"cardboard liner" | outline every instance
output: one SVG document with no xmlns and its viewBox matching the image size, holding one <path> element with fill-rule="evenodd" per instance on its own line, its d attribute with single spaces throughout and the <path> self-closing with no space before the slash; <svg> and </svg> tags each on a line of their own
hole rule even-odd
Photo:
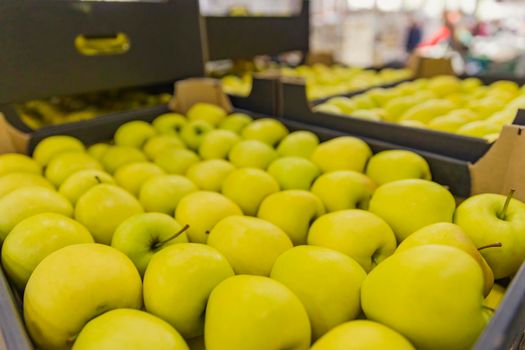
<svg viewBox="0 0 525 350">
<path fill-rule="evenodd" d="M 223 92 L 221 84 L 219 80 L 208 78 L 191 78 L 189 79 L 179 81 L 174 84 L 175 94 L 169 104 L 170 109 L 185 114 L 195 104 L 199 102 L 211 103 L 221 107 L 231 114 L 233 108 L 227 95 Z"/>
<path fill-rule="evenodd" d="M 503 129 L 499 138 L 492 146 L 486 154 L 475 163 L 470 165 L 471 183 L 471 193 L 474 194 L 490 192 L 507 195 L 511 189 L 515 190 L 515 198 L 525 201 L 525 127 L 520 125 L 507 125 Z"/>
<path fill-rule="evenodd" d="M 27 153 L 30 137 L 30 135 L 22 132 L 18 130 L 9 124 L 4 115 L 0 112 L 0 154 L 17 152 L 18 153 Z"/>
<path fill-rule="evenodd" d="M 413 71 L 415 76 L 419 78 L 423 78 L 432 77 L 440 75 L 454 75 L 455 73 L 453 68 L 452 59 L 449 57 L 436 58 L 423 56 L 419 52 L 415 52 L 409 59 L 407 66 Z"/>
</svg>

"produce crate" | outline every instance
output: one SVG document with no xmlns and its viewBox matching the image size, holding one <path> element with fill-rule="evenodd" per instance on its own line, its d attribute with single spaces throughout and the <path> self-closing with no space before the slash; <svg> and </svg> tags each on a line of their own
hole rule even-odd
<svg viewBox="0 0 525 350">
<path fill-rule="evenodd" d="M 342 131 L 358 136 L 372 138 L 415 149 L 443 155 L 463 161 L 476 162 L 490 149 L 491 144 L 483 139 L 436 131 L 428 129 L 414 128 L 392 123 L 380 121 L 372 121 L 345 116 L 312 111 L 312 105 L 306 98 L 304 82 L 296 80 L 281 79 L 280 115 L 284 118 L 305 123 Z M 492 83 L 495 78 L 486 78 L 480 77 L 484 83 Z M 523 125 L 525 120 L 518 118 L 513 123 Z M 348 95 L 353 96 L 361 92 Z"/>
<path fill-rule="evenodd" d="M 204 16 L 206 31 L 208 60 L 235 59 L 250 59 L 258 55 L 275 55 L 289 51 L 300 51 L 306 54 L 309 49 L 309 1 L 302 1 L 301 11 L 298 15 L 284 16 Z"/>
<path fill-rule="evenodd" d="M 508 287 L 505 297 L 490 323 L 479 338 L 473 350 L 496 350 L 519 349 L 525 327 L 525 269 L 523 265 Z M 22 321 L 21 309 L 21 296 L 8 282 L 2 269 L 0 276 L 0 348 L 4 345 L 6 349 L 21 350 L 32 350 L 33 346 Z M 220 84 L 213 80 L 205 79 L 192 79 L 176 83 L 176 96 L 171 105 L 184 114 L 194 102 L 210 102 L 215 103 L 230 111 L 247 113 L 255 118 L 268 117 L 270 116 L 243 109 L 232 109 L 230 102 L 220 92 Z M 435 181 L 445 185 L 449 185 L 451 191 L 457 196 L 466 196 L 470 194 L 472 177 L 471 165 L 467 162 L 427 152 L 416 151 L 429 162 Z M 349 134 L 344 132 L 284 119 L 279 119 L 291 130 L 308 130 L 317 134 L 322 141 Z M 389 149 L 404 148 L 383 141 L 367 138 L 362 138 L 370 144 L 374 152 Z M 481 183 L 478 192 L 495 192 L 490 188 L 483 187 L 487 183 Z M 128 121 L 128 119 L 114 120 L 115 128 Z M 504 132 L 514 132 L 517 126 L 507 126 Z M 521 138 L 516 138 L 512 141 L 519 141 L 525 144 Z M 487 156 L 488 161 L 494 161 L 493 157 Z M 148 120 L 148 116 L 141 116 L 143 120 Z M 522 176 L 518 181 L 524 182 Z M 485 172 L 479 176 L 487 176 Z M 495 153 L 494 149 L 488 153 Z"/>
<path fill-rule="evenodd" d="M 113 133 L 109 131 L 117 120 L 150 119 L 168 109 L 161 105 L 102 116 L 95 119 L 45 128 L 33 131 L 21 121 L 14 108 L 14 104 L 30 100 L 132 87 L 157 85 L 169 81 L 168 91 L 172 91 L 171 81 L 204 75 L 204 65 L 199 6 L 198 1 L 179 0 L 128 2 L 105 2 L 20 0 L 0 2 L 2 27 L 0 40 L 3 50 L 0 60 L 0 75 L 2 79 L 0 86 L 0 151 L 29 152 L 38 141 L 47 136 L 64 133 L 79 137 L 86 142 L 105 139 Z M 31 25 L 27 25 L 29 13 Z"/>
</svg>

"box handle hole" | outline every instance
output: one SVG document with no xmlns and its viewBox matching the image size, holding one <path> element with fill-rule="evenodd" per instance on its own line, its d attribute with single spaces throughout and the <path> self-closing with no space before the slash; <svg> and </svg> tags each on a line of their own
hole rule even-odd
<svg viewBox="0 0 525 350">
<path fill-rule="evenodd" d="M 77 36 L 74 42 L 76 50 L 81 54 L 86 56 L 109 55 L 123 54 L 130 49 L 130 41 L 128 36 L 124 33 L 119 32 L 114 34 L 104 35 L 86 35 L 82 34 Z"/>
</svg>

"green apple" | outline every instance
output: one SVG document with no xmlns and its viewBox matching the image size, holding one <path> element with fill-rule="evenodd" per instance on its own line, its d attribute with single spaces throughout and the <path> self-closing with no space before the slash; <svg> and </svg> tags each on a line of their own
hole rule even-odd
<svg viewBox="0 0 525 350">
<path fill-rule="evenodd" d="M 203 120 L 194 120 L 185 124 L 182 128 L 180 135 L 181 138 L 188 147 L 194 150 L 198 150 L 200 145 L 206 134 L 215 128 L 209 123 Z"/>
<path fill-rule="evenodd" d="M 466 233 L 457 225 L 450 223 L 436 223 L 424 227 L 418 230 L 405 239 L 396 249 L 396 253 L 401 252 L 416 246 L 432 244 L 445 245 L 452 246 L 460 249 L 471 255 L 478 263 L 483 271 L 485 279 L 484 295 L 488 295 L 494 284 L 494 277 L 493 272 L 472 241 Z"/>
<path fill-rule="evenodd" d="M 350 99 L 351 98 L 340 96 L 336 97 L 334 97 L 329 99 L 326 103 L 330 105 L 333 105 L 337 107 L 341 110 L 341 112 L 345 114 L 349 114 L 353 112 L 353 111 L 357 109 L 355 102 Z"/>
<path fill-rule="evenodd" d="M 360 287 L 366 276 L 365 272 L 357 262 L 345 255 L 334 250 L 322 247 L 308 246 L 298 246 L 287 251 L 278 257 L 271 271 L 271 278 L 280 282 L 290 289 L 301 301 L 308 313 L 312 330 L 312 338 L 317 339 L 337 325 L 356 318 L 360 312 Z"/>
<path fill-rule="evenodd" d="M 461 91 L 461 81 L 457 77 L 453 76 L 449 76 L 443 75 L 445 76 L 437 76 L 430 79 L 428 83 L 427 88 L 439 96 L 444 96 Z"/>
<path fill-rule="evenodd" d="M 505 91 L 512 94 L 517 94 L 519 91 L 519 85 L 515 82 L 507 80 L 500 80 L 492 83 L 489 87 L 492 90 L 500 90 Z"/>
<path fill-rule="evenodd" d="M 231 163 L 223 159 L 211 159 L 209 160 L 205 160 L 201 162 L 193 164 L 186 173 L 186 177 L 199 187 L 201 190 L 219 192 L 225 179 L 235 168 Z"/>
<path fill-rule="evenodd" d="M 27 218 L 37 214 L 48 212 L 62 214 L 66 216 L 71 217 L 73 213 L 73 208 L 67 199 L 58 193 L 45 187 L 37 186 L 29 186 L 15 190 L 0 198 L 0 226 L 0 240 L 4 240 L 9 233 L 18 223 Z"/>
<path fill-rule="evenodd" d="M 271 223 L 258 218 L 245 216 L 230 216 L 223 219 L 216 224 L 210 232 L 207 243 L 210 246 L 215 248 L 225 256 L 231 265 L 236 274 L 245 274 L 269 276 L 275 261 L 281 254 L 293 247 L 292 242 L 283 230 Z"/>
<path fill-rule="evenodd" d="M 302 157 L 290 156 L 282 157 L 275 160 L 269 165 L 267 172 L 276 179 L 280 186 L 283 190 L 296 189 L 309 190 L 313 182 L 321 173 L 319 167 L 311 161 Z"/>
<path fill-rule="evenodd" d="M 438 222 L 452 222 L 453 215 L 455 210 L 455 200 L 451 193 L 441 185 L 430 181 L 417 179 L 407 179 L 387 183 L 379 187 L 375 192 L 370 202 L 369 208 L 370 212 L 376 214 L 384 219 L 393 229 L 398 242 L 402 241 L 414 232 L 423 227 Z"/>
<path fill-rule="evenodd" d="M 366 110 L 360 109 L 352 112 L 350 116 L 355 118 L 368 120 L 373 121 L 379 121 L 383 119 L 381 115 L 381 109 L 370 109 Z"/>
<path fill-rule="evenodd" d="M 463 79 L 461 82 L 461 87 L 463 91 L 467 92 L 472 91 L 479 87 L 483 85 L 482 81 L 478 78 L 474 77 L 468 77 L 470 78 Z"/>
<path fill-rule="evenodd" d="M 244 139 L 251 140 L 256 140 L 261 141 L 272 146 L 276 145 L 280 141 L 286 136 L 288 135 L 288 129 L 279 121 L 275 119 L 271 118 L 262 118 L 254 121 L 243 129 L 241 134 Z"/>
<path fill-rule="evenodd" d="M 156 129 L 158 133 L 163 134 L 178 135 L 181 131 L 183 126 L 187 123 L 187 119 L 182 115 L 178 113 L 167 113 L 160 115 L 153 120 L 152 125 Z"/>
<path fill-rule="evenodd" d="M 59 193 L 66 197 L 74 206 L 79 198 L 88 190 L 94 186 L 102 183 L 115 184 L 113 177 L 104 171 L 93 169 L 89 169 L 87 170 L 82 170 L 74 173 L 67 178 L 59 187 Z"/>
<path fill-rule="evenodd" d="M 160 175 L 165 174 L 164 170 L 154 163 L 146 162 L 139 162 L 128 164 L 118 168 L 114 175 L 114 178 L 117 184 L 135 196 L 138 196 L 141 186 L 150 178 L 156 175 Z"/>
<path fill-rule="evenodd" d="M 100 161 L 104 167 L 106 171 L 112 174 L 120 167 L 124 165 L 129 164 L 136 162 L 142 162 L 147 161 L 147 159 L 143 152 L 142 152 L 136 148 L 127 146 L 110 146 L 103 155 Z"/>
<path fill-rule="evenodd" d="M 191 338 L 203 334 L 204 314 L 208 298 L 213 289 L 222 281 L 234 275 L 232 268 L 224 256 L 215 249 L 206 245 L 193 243 L 183 243 L 172 245 L 158 252 L 152 258 L 144 275 L 144 302 L 146 311 L 161 318 L 169 323 L 186 338 Z"/>
<path fill-rule="evenodd" d="M 79 140 L 73 137 L 64 135 L 58 135 L 54 136 L 51 136 L 44 139 L 38 143 L 33 152 L 33 158 L 39 163 L 43 166 L 46 166 L 52 158 L 60 153 L 65 152 L 77 151 L 80 152 L 85 151 L 85 147 L 83 143 Z"/>
<path fill-rule="evenodd" d="M 188 239 L 185 233 L 188 227 L 184 227 L 169 215 L 161 213 L 144 213 L 132 216 L 123 221 L 117 228 L 112 237 L 111 246 L 119 250 L 128 256 L 133 261 L 142 277 L 152 257 L 155 253 L 167 247 L 172 244 L 181 243 L 187 243 Z"/>
<path fill-rule="evenodd" d="M 104 153 L 109 149 L 110 145 L 105 143 L 96 143 L 98 144 L 91 145 L 87 150 L 88 154 L 92 155 L 91 156 L 99 161 L 101 160 Z"/>
<path fill-rule="evenodd" d="M 219 129 L 229 130 L 234 132 L 240 134 L 245 127 L 251 123 L 253 119 L 249 115 L 242 113 L 233 113 L 226 117 L 219 125 Z"/>
<path fill-rule="evenodd" d="M 478 263 L 468 254 L 458 248 L 441 245 L 423 245 L 393 255 L 376 267 L 363 282 L 361 290 L 361 300 L 363 311 L 368 319 L 379 322 L 397 331 L 405 336 L 419 349 L 439 350 L 446 349 L 470 349 L 488 322 L 488 313 L 483 306 L 483 290 L 484 280 L 482 271 Z"/>
<path fill-rule="evenodd" d="M 319 140 L 316 134 L 309 131 L 296 131 L 291 133 L 281 140 L 277 148 L 277 151 L 280 156 L 294 156 L 301 157 L 309 159 L 316 148 L 319 144 Z"/>
<path fill-rule="evenodd" d="M 153 161 L 165 171 L 170 174 L 177 174 L 181 175 L 185 174 L 190 167 L 194 164 L 198 163 L 200 160 L 199 156 L 194 152 L 190 150 L 186 149 L 169 149 L 162 152 L 156 157 Z"/>
<path fill-rule="evenodd" d="M 103 168 L 99 162 L 87 153 L 75 151 L 69 152 L 62 152 L 51 159 L 45 169 L 45 175 L 48 180 L 56 186 L 58 187 L 71 175 L 81 170 L 86 170 L 90 169 L 95 170 L 102 170 Z"/>
<path fill-rule="evenodd" d="M 450 114 L 451 113 L 435 118 L 428 123 L 428 127 L 435 130 L 447 132 L 454 133 L 462 126 L 467 123 L 467 120 L 462 117 L 458 115 Z"/>
<path fill-rule="evenodd" d="M 236 203 L 223 195 L 218 193 L 207 191 L 197 191 L 187 195 L 180 200 L 175 211 L 175 217 L 177 221 L 185 225 L 189 225 L 189 229 L 187 230 L 187 234 L 191 242 L 206 243 L 208 235 L 213 227 L 223 218 L 234 215 L 242 215 L 242 211 Z"/>
<path fill-rule="evenodd" d="M 279 185 L 275 179 L 263 170 L 255 168 L 240 168 L 232 171 L 224 180 L 222 186 L 222 193 L 239 205 L 245 215 L 256 216 L 260 204 L 267 196 L 280 190 Z"/>
<path fill-rule="evenodd" d="M 352 170 L 360 172 L 363 172 L 367 161 L 373 153 L 370 148 L 363 140 L 350 136 L 342 136 L 323 142 L 316 148 L 311 157 L 311 160 L 319 166 L 322 172 L 326 172 L 338 170 Z"/>
<path fill-rule="evenodd" d="M 218 130 L 213 130 L 206 134 L 199 148 L 199 152 L 200 156 L 204 159 L 226 159 L 231 149 L 234 145 L 240 141 L 240 137 L 234 132 L 229 130 L 216 129 Z"/>
<path fill-rule="evenodd" d="M 356 109 L 368 109 L 375 108 L 377 107 L 374 102 L 370 95 L 365 94 L 361 94 L 352 97 L 351 100 L 354 102 Z"/>
<path fill-rule="evenodd" d="M 158 212 L 173 215 L 178 204 L 181 199 L 188 194 L 193 192 L 198 191 L 198 187 L 190 180 L 183 176 L 177 175 L 157 175 L 146 180 L 140 189 L 139 195 L 138 197 L 146 212 Z"/>
<path fill-rule="evenodd" d="M 257 216 L 276 225 L 286 232 L 295 245 L 305 244 L 309 226 L 311 222 L 325 213 L 324 207 L 320 199 L 310 192 L 302 190 L 285 190 L 267 196 L 261 203 Z"/>
<path fill-rule="evenodd" d="M 411 120 L 420 122 L 427 123 L 434 118 L 442 115 L 446 114 L 456 108 L 456 105 L 452 102 L 448 100 L 444 99 L 433 99 L 420 103 L 409 109 L 401 116 L 400 120 Z"/>
<path fill-rule="evenodd" d="M 326 173 L 320 176 L 314 183 L 311 188 L 311 192 L 320 198 L 328 212 L 332 212 L 345 209 L 352 209 L 356 208 L 367 209 L 371 197 L 376 187 L 375 183 L 368 177 L 360 173 L 349 170 L 340 170 Z"/>
<path fill-rule="evenodd" d="M 170 149 L 185 148 L 184 142 L 178 137 L 174 135 L 168 134 L 162 134 L 153 136 L 147 140 L 143 148 L 144 152 L 148 158 L 153 160 L 160 154 L 164 151 Z"/>
<path fill-rule="evenodd" d="M 322 113 L 340 115 L 345 113 L 337 106 L 332 104 L 325 103 L 322 103 L 313 107 L 312 110 L 317 113 L 321 112 Z"/>
<path fill-rule="evenodd" d="M 485 297 L 484 301 L 484 305 L 489 308 L 495 310 L 497 310 L 503 299 L 505 295 L 506 290 L 504 287 L 497 284 L 494 284 L 494 285 L 489 294 Z"/>
<path fill-rule="evenodd" d="M 394 252 L 396 248 L 396 239 L 392 230 L 386 222 L 378 216 L 374 214 L 363 210 L 355 209 L 342 210 L 324 215 L 317 219 L 310 227 L 307 240 L 308 244 L 333 249 L 345 254 L 358 262 L 365 271 L 369 272 Z"/>
<path fill-rule="evenodd" d="M 27 284 L 24 295 L 24 315 L 25 323 L 33 341 L 39 349 L 66 349 L 71 347 L 73 341 L 85 324 L 95 317 L 109 310 L 120 308 L 140 308 L 142 304 L 142 289 L 140 277 L 134 265 L 124 254 L 113 248 L 104 245 L 92 243 L 70 245 L 54 252 L 42 260 L 34 270 Z"/>
<path fill-rule="evenodd" d="M 3 243 L 2 248 L 2 264 L 8 276 L 20 290 L 23 290 L 31 274 L 38 264 L 47 256 L 59 249 L 69 245 L 84 243 L 94 243 L 93 238 L 89 232 L 83 225 L 68 217 L 60 214 L 50 213 L 42 213 L 27 218 L 18 223 L 11 231 Z"/>
<path fill-rule="evenodd" d="M 147 140 L 157 134 L 155 128 L 145 121 L 135 120 L 126 123 L 120 126 L 116 131 L 114 135 L 114 141 L 116 145 L 123 146 L 139 148 L 139 149 L 143 147 Z"/>
<path fill-rule="evenodd" d="M 54 190 L 54 186 L 50 182 L 40 175 L 39 175 L 33 173 L 15 172 L 0 176 L 0 198 L 13 191 L 20 188 L 30 186 L 39 186 Z"/>
<path fill-rule="evenodd" d="M 464 230 L 478 248 L 500 242 L 503 246 L 481 250 L 481 254 L 490 266 L 496 279 L 513 276 L 517 271 L 525 258 L 525 238 L 522 234 L 525 230 L 525 204 L 516 199 L 512 199 L 510 194 L 506 199 L 504 195 L 494 194 L 479 194 L 469 198 L 459 205 L 455 213 L 454 222 Z"/>
<path fill-rule="evenodd" d="M 390 101 L 396 98 L 401 96 L 401 93 L 394 89 L 388 89 L 377 87 L 379 88 L 374 88 L 369 90 L 366 94 L 373 100 L 375 105 L 379 107 L 383 107 L 384 106 Z"/>
<path fill-rule="evenodd" d="M 480 99 L 475 99 L 470 101 L 467 107 L 477 114 L 479 115 L 480 119 L 486 119 L 491 115 L 499 111 L 504 109 L 507 101 L 500 97 L 496 96 L 487 96 Z"/>
<path fill-rule="evenodd" d="M 110 245 L 114 230 L 128 217 L 144 212 L 138 200 L 125 190 L 110 184 L 100 184 L 91 188 L 78 199 L 75 209 L 75 219 L 87 227 L 97 242 Z"/>
<path fill-rule="evenodd" d="M 272 147 L 265 143 L 257 140 L 243 140 L 233 146 L 228 156 L 231 163 L 235 166 L 241 168 L 246 167 L 266 169 L 270 163 L 278 157 L 277 152 Z"/>
<path fill-rule="evenodd" d="M 267 277 L 244 275 L 227 278 L 211 292 L 206 309 L 205 326 L 205 341 L 207 350 L 277 350 L 284 349 L 305 350 L 309 349 L 311 334 L 308 316 L 299 299 L 286 287 L 280 283 Z"/>
<path fill-rule="evenodd" d="M 38 175 L 42 174 L 42 166 L 36 161 L 32 159 L 27 156 L 20 154 L 11 153 L 0 155 L 0 177 L 14 172 L 19 173 L 30 173 Z"/>
<path fill-rule="evenodd" d="M 470 122 L 464 125 L 457 130 L 457 134 L 466 136 L 477 137 L 482 137 L 489 134 L 500 133 L 501 129 L 502 129 L 502 125 L 493 123 L 493 122 L 486 120 L 481 120 L 477 121 Z"/>
<path fill-rule="evenodd" d="M 339 350 L 343 349 L 348 350 L 382 349 L 397 350 L 415 350 L 411 343 L 399 333 L 379 323 L 367 320 L 357 320 L 344 323 L 334 328 L 327 333 L 312 346 L 311 350 Z"/>
<path fill-rule="evenodd" d="M 413 96 L 407 96 L 405 97 L 401 97 L 390 100 L 383 108 L 384 112 L 384 119 L 388 121 L 395 122 L 400 118 L 403 113 L 417 104 L 417 99 Z"/>
<path fill-rule="evenodd" d="M 226 118 L 227 114 L 225 110 L 219 106 L 209 103 L 204 103 L 200 102 L 193 105 L 188 111 L 186 115 L 189 121 L 204 121 L 216 127 L 218 125 Z"/>
<path fill-rule="evenodd" d="M 382 185 L 388 182 L 405 179 L 418 179 L 431 180 L 431 175 L 429 166 L 425 159 L 419 155 L 413 152 L 404 150 L 386 150 L 378 153 L 371 157 L 366 168 L 366 175 L 379 185 Z"/>
<path fill-rule="evenodd" d="M 161 319 L 142 311 L 131 309 L 115 309 L 96 317 L 88 322 L 82 329 L 76 338 L 72 348 L 74 350 L 89 350 L 93 349 L 104 350 L 129 350 L 131 345 L 134 350 L 148 350 L 152 349 L 165 350 L 189 350 L 189 348 L 180 334 L 170 325 Z"/>
</svg>

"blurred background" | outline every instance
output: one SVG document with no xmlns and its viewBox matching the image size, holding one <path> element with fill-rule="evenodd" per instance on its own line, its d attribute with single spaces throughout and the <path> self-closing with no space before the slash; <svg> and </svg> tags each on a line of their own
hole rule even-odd
<svg viewBox="0 0 525 350">
<path fill-rule="evenodd" d="M 312 52 L 325 52 L 333 54 L 335 61 L 354 66 L 381 66 L 404 63 L 414 50 L 423 50 L 425 54 L 434 56 L 453 55 L 455 68 L 458 73 L 477 74 L 510 74 L 520 76 L 525 75 L 525 2 L 516 0 L 332 0 L 311 0 L 310 6 L 311 16 L 311 25 L 310 46 Z M 284 15 L 296 14 L 300 11 L 301 1 L 291 0 L 201 0 L 201 12 L 206 15 Z"/>
</svg>

